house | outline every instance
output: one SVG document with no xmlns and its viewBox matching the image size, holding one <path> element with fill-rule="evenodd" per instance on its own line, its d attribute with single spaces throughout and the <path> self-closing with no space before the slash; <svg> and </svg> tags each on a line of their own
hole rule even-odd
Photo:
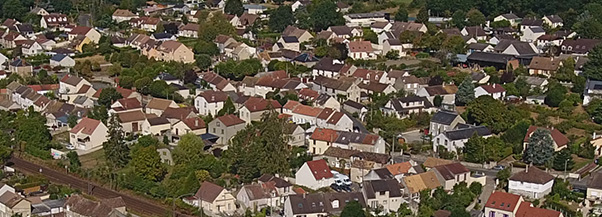
<svg viewBox="0 0 602 217">
<path fill-rule="evenodd" d="M 588 105 L 592 100 L 597 99 L 601 99 L 602 97 L 602 81 L 588 79 L 586 83 L 583 95 L 583 105 Z"/>
<path fill-rule="evenodd" d="M 529 75 L 542 75 L 548 77 L 548 78 L 552 76 L 552 74 L 555 74 L 558 69 L 562 66 L 562 61 L 560 58 L 548 57 L 542 57 L 536 56 L 538 57 L 533 57 L 528 67 L 529 71 Z"/>
<path fill-rule="evenodd" d="M 321 160 L 308 161 L 304 163 L 301 167 L 295 174 L 296 184 L 300 185 L 316 190 L 320 188 L 327 187 L 334 183 L 334 176 L 332 173 L 325 160 L 321 159 Z"/>
<path fill-rule="evenodd" d="M 12 74 L 13 73 L 20 75 L 22 77 L 27 77 L 31 76 L 33 72 L 33 68 L 31 64 L 25 60 L 23 59 L 16 59 L 10 63 L 9 66 L 9 70 Z"/>
<path fill-rule="evenodd" d="M 550 135 L 551 136 L 553 141 L 554 151 L 558 151 L 563 149 L 566 148 L 569 142 L 569 139 L 557 129 L 550 129 L 534 126 L 530 126 L 528 129 L 524 139 L 524 148 L 526 149 L 527 146 L 529 142 L 530 136 L 538 129 L 549 131 Z"/>
<path fill-rule="evenodd" d="M 372 23 L 377 22 L 388 22 L 387 16 L 388 14 L 381 12 L 374 12 L 372 13 L 365 13 L 347 14 L 342 17 L 346 20 L 345 21 L 346 25 L 350 27 L 369 27 Z"/>
<path fill-rule="evenodd" d="M 87 37 L 82 35 L 80 35 L 71 40 L 69 46 L 75 50 L 81 53 L 85 52 L 84 51 L 83 49 L 86 44 L 90 44 L 93 43 L 90 38 Z"/>
<path fill-rule="evenodd" d="M 385 31 L 390 31 L 390 30 L 393 26 L 394 25 L 390 22 L 375 22 L 370 25 L 370 29 L 374 32 L 378 34 L 379 33 L 381 33 Z"/>
<path fill-rule="evenodd" d="M 426 97 L 429 101 L 430 103 L 434 105 L 434 99 L 437 95 L 443 97 L 442 105 L 453 105 L 455 102 L 455 94 L 458 90 L 458 87 L 454 85 L 438 85 L 436 86 L 429 86 L 421 88 L 416 92 L 416 96 Z"/>
<path fill-rule="evenodd" d="M 141 101 L 142 99 L 141 95 L 137 92 L 129 89 L 118 87 L 114 88 L 117 92 L 121 94 L 122 98 L 135 98 L 139 100 L 137 101 Z M 99 97 L 103 90 L 103 88 L 100 88 L 93 94 L 92 99 L 97 100 L 98 100 Z"/>
<path fill-rule="evenodd" d="M 358 86 L 361 90 L 361 92 L 367 94 L 369 97 L 369 95 L 380 94 L 385 95 L 396 92 L 395 88 L 392 85 L 373 82 L 369 82 L 371 83 L 362 83 L 358 84 Z"/>
<path fill-rule="evenodd" d="M 150 38 L 156 41 L 163 41 L 161 42 L 168 41 L 175 41 L 177 39 L 175 35 L 165 32 L 161 32 L 157 33 L 153 33 Z"/>
<path fill-rule="evenodd" d="M 116 113 L 120 121 L 122 129 L 126 134 L 133 134 L 141 132 L 142 125 L 146 119 L 147 117 L 142 111 L 136 110 L 137 111 L 133 111 L 118 113 Z"/>
<path fill-rule="evenodd" d="M 508 54 L 499 53 L 477 52 L 472 52 L 467 58 L 467 60 L 470 65 L 484 67 L 494 66 L 497 69 L 506 69 L 507 65 L 508 65 L 508 61 L 515 59 L 515 56 Z"/>
<path fill-rule="evenodd" d="M 282 178 L 280 178 L 277 174 L 276 176 L 269 174 L 264 174 L 257 179 L 258 183 L 264 185 L 270 186 L 274 188 L 281 197 L 290 195 L 294 193 L 292 189 L 293 185 L 286 180 Z"/>
<path fill-rule="evenodd" d="M 349 39 L 355 37 L 360 37 L 362 36 L 362 32 L 359 30 L 355 28 L 352 28 L 348 26 L 330 26 L 327 30 L 327 32 L 331 32 L 334 33 L 335 37 L 345 39 Z"/>
<path fill-rule="evenodd" d="M 117 9 L 112 15 L 112 20 L 113 20 L 118 23 L 119 23 L 126 21 L 130 21 L 132 19 L 139 18 L 139 16 L 128 10 L 124 9 Z"/>
<path fill-rule="evenodd" d="M 216 143 L 218 144 L 227 145 L 232 137 L 236 135 L 237 132 L 245 128 L 246 124 L 243 120 L 234 115 L 230 114 L 229 115 L 221 116 L 216 118 L 210 122 L 207 129 L 207 133 L 210 133 L 219 137 Z"/>
<path fill-rule="evenodd" d="M 310 41 L 313 37 L 313 36 L 309 31 L 295 27 L 295 26 L 290 25 L 286 27 L 286 28 L 282 33 L 282 37 L 289 36 L 291 36 L 296 37 L 300 44 L 301 43 Z"/>
<path fill-rule="evenodd" d="M 512 13 L 505 13 L 507 14 L 502 14 L 497 16 L 492 20 L 495 22 L 497 22 L 505 20 L 509 22 L 511 26 L 515 26 L 518 25 L 519 22 L 520 24 L 521 18 L 516 15 Z"/>
<path fill-rule="evenodd" d="M 200 25 L 199 24 L 189 23 L 185 25 L 180 27 L 178 32 L 178 36 L 180 37 L 197 38 L 198 38 L 198 34 L 200 29 Z"/>
<path fill-rule="evenodd" d="M 25 198 L 15 192 L 13 188 L 5 184 L 3 185 L 10 188 L 3 192 L 0 196 L 0 215 L 5 216 L 13 216 L 17 215 L 22 216 L 31 216 L 31 202 Z"/>
<path fill-rule="evenodd" d="M 534 166 L 527 166 L 525 170 L 514 174 L 509 178 L 508 192 L 511 193 L 520 195 L 525 197 L 534 199 L 538 199 L 542 198 L 551 192 L 554 181 L 554 177 L 546 172 Z"/>
<path fill-rule="evenodd" d="M 20 34 L 29 38 L 33 38 L 35 36 L 34 33 L 33 25 L 32 25 L 28 23 L 24 23 L 20 24 L 16 24 L 15 26 L 9 28 L 9 30 L 17 32 Z"/>
<path fill-rule="evenodd" d="M 21 46 L 21 50 L 24 56 L 32 56 L 37 55 L 43 53 L 44 50 L 42 46 L 36 41 L 32 40 L 28 40 L 24 41 L 21 41 L 23 42 L 18 44 Z"/>
<path fill-rule="evenodd" d="M 194 54 L 192 50 L 180 42 L 171 40 L 169 41 L 165 41 L 147 51 L 142 49 L 142 54 L 149 58 L 153 58 L 160 61 L 165 61 L 167 62 L 172 61 L 186 63 L 190 63 L 194 62 Z"/>
<path fill-rule="evenodd" d="M 512 55 L 516 57 L 522 57 L 526 58 L 531 57 L 538 55 L 539 51 L 535 45 L 531 43 L 527 42 L 521 41 L 502 40 L 494 47 L 494 51 L 503 54 Z"/>
<path fill-rule="evenodd" d="M 93 28 L 84 26 L 78 26 L 74 28 L 68 33 L 68 37 L 70 41 L 71 41 L 78 37 L 79 36 L 83 36 L 87 37 L 91 41 L 96 44 L 98 44 L 101 37 L 101 34 Z"/>
<path fill-rule="evenodd" d="M 341 108 L 341 104 L 340 103 L 335 97 L 325 94 L 320 94 L 314 101 L 313 99 L 314 106 L 318 107 L 319 108 L 330 108 L 337 111 Z"/>
<path fill-rule="evenodd" d="M 72 58 L 66 55 L 62 54 L 56 54 L 50 58 L 50 65 L 54 67 L 60 67 L 71 68 L 75 66 L 75 60 Z"/>
<path fill-rule="evenodd" d="M 439 180 L 443 180 L 444 184 L 443 185 L 443 189 L 447 191 L 451 191 L 453 189 L 454 185 L 458 184 L 462 182 L 468 182 L 470 175 L 470 171 L 465 166 L 460 163 L 452 163 L 450 164 L 442 165 L 434 167 L 433 170 L 439 178 Z"/>
<path fill-rule="evenodd" d="M 397 76 L 395 75 L 395 71 L 390 71 L 388 77 L 391 78 L 396 78 L 391 81 L 396 89 L 402 89 L 407 92 L 409 93 L 416 94 L 421 88 L 429 86 L 428 85 L 429 78 L 427 77 L 419 78 L 413 75 L 406 75 L 408 76 L 403 75 Z M 400 72 L 402 71 L 397 71 Z"/>
<path fill-rule="evenodd" d="M 182 81 L 178 78 L 177 77 L 165 72 L 162 72 L 154 78 L 153 81 L 157 81 L 160 80 L 164 81 L 168 84 L 174 84 L 183 85 L 183 81 Z"/>
<path fill-rule="evenodd" d="M 368 111 L 367 107 L 362 104 L 349 100 L 348 100 L 344 102 L 341 108 L 343 110 L 351 114 L 355 117 L 357 113 L 357 117 L 361 120 L 364 120 L 364 118 Z"/>
<path fill-rule="evenodd" d="M 437 152 L 440 147 L 445 149 L 450 152 L 463 152 L 464 144 L 474 135 L 482 137 L 488 137 L 492 135 L 491 131 L 485 126 L 476 126 L 461 124 L 457 129 L 447 130 L 437 135 L 432 138 L 433 146 L 433 151 Z"/>
<path fill-rule="evenodd" d="M 356 201 L 363 207 L 367 207 L 361 192 L 332 192 L 330 193 L 314 193 L 308 194 L 304 193 L 302 194 L 290 195 L 286 200 L 284 204 L 284 216 L 289 217 L 316 216 L 327 216 L 334 215 L 339 216 L 348 202 L 352 201 Z"/>
<path fill-rule="evenodd" d="M 195 99 L 195 107 L 200 115 L 206 116 L 210 114 L 213 115 L 217 115 L 219 111 L 223 108 L 224 104 L 228 98 L 228 94 L 220 91 L 208 90 L 209 91 L 204 91 L 199 94 Z"/>
<path fill-rule="evenodd" d="M 197 207 L 202 207 L 203 211 L 215 214 L 224 214 L 229 215 L 233 214 L 236 210 L 236 199 L 231 193 L 231 192 L 220 186 L 210 182 L 206 181 L 202 183 L 200 187 L 194 196 L 182 199 L 184 202 L 190 205 Z"/>
<path fill-rule="evenodd" d="M 531 89 L 538 88 L 543 91 L 545 91 L 548 83 L 548 80 L 545 78 L 538 77 L 534 76 L 518 76 L 515 82 L 522 80 L 529 85 Z"/>
<path fill-rule="evenodd" d="M 108 128 L 101 121 L 85 117 L 81 119 L 81 121 L 70 130 L 70 142 L 76 149 L 84 151 L 91 151 L 96 150 L 102 148 L 102 144 L 107 140 L 108 136 Z"/>
<path fill-rule="evenodd" d="M 396 212 L 401 204 L 405 202 L 402 198 L 402 193 L 398 181 L 394 179 L 390 179 L 388 180 L 380 180 L 364 181 L 362 185 L 362 190 L 367 206 L 373 209 L 382 209 L 386 213 L 392 212 Z"/>
<path fill-rule="evenodd" d="M 418 174 L 424 172 L 424 169 L 419 166 L 421 165 L 417 165 L 413 160 L 409 160 L 409 161 L 386 165 L 384 169 L 386 169 L 388 173 L 382 172 L 376 171 L 378 170 L 372 170 L 376 173 L 379 174 L 378 177 L 379 178 L 375 177 L 373 178 L 380 179 L 388 179 L 385 177 L 390 177 L 390 178 L 398 180 L 400 182 L 402 178 L 408 175 Z"/>
<path fill-rule="evenodd" d="M 469 55 L 473 53 L 474 52 L 492 52 L 494 51 L 494 47 L 491 45 L 487 43 L 472 43 L 467 46 L 467 55 Z"/>
<path fill-rule="evenodd" d="M 289 136 L 288 145 L 293 147 L 297 147 L 306 145 L 305 142 L 305 130 L 300 126 L 296 124 L 292 123 L 286 123 L 283 129 L 283 134 Z"/>
<path fill-rule="evenodd" d="M 373 60 L 377 58 L 377 56 L 374 50 L 370 41 L 352 41 L 347 44 L 348 50 L 348 56 L 353 59 L 358 60 L 358 59 L 369 60 Z"/>
<path fill-rule="evenodd" d="M 419 200 L 420 196 L 420 192 L 424 190 L 429 190 L 432 192 L 438 187 L 442 186 L 435 172 L 431 170 L 426 172 L 414 175 L 407 176 L 402 178 L 401 184 L 403 189 L 404 197 L 410 200 Z"/>
<path fill-rule="evenodd" d="M 141 102 L 136 98 L 122 98 L 117 100 L 111 104 L 109 111 L 109 114 L 120 113 L 124 112 L 137 111 L 143 111 Z"/>
<path fill-rule="evenodd" d="M 522 34 L 520 38 L 520 40 L 524 42 L 535 43 L 539 37 L 540 37 L 546 34 L 545 30 L 541 27 L 539 26 L 535 26 L 533 27 L 529 27 L 525 28 L 522 30 Z"/>
<path fill-rule="evenodd" d="M 312 89 L 320 93 L 324 93 L 333 96 L 337 97 L 337 99 L 347 99 L 358 102 L 360 101 L 360 89 L 357 84 L 357 78 L 342 78 L 336 79 L 319 76 L 316 76 L 312 82 L 313 84 Z"/>
<path fill-rule="evenodd" d="M 407 56 L 407 54 L 405 50 L 404 52 L 404 47 L 400 40 L 398 39 L 387 39 L 386 41 L 385 39 L 383 46 L 382 53 L 386 55 L 387 54 L 390 52 L 395 51 L 397 51 L 399 55 L 399 57 L 403 57 Z"/>
<path fill-rule="evenodd" d="M 542 18 L 544 25 L 546 25 L 551 28 L 558 28 L 563 26 L 563 20 L 560 16 L 556 15 L 547 15 Z"/>
<path fill-rule="evenodd" d="M 325 57 L 319 60 L 312 68 L 312 76 L 316 77 L 317 76 L 322 76 L 330 78 L 335 78 L 339 77 L 340 73 L 340 72 L 344 66 L 343 62 L 329 57 Z"/>
<path fill-rule="evenodd" d="M 35 7 L 28 12 L 34 14 L 41 16 L 49 15 L 48 11 L 43 8 L 39 7 L 35 6 L 37 7 Z"/>
<path fill-rule="evenodd" d="M 381 108 L 382 112 L 387 115 L 391 115 L 399 119 L 405 118 L 412 114 L 419 114 L 423 112 L 430 113 L 434 112 L 436 109 L 428 100 L 426 97 L 412 96 L 407 97 L 393 98 L 386 103 L 385 106 Z"/>
<path fill-rule="evenodd" d="M 229 82 L 230 81 L 217 74 L 212 72 L 207 72 L 200 75 L 199 78 L 203 81 L 209 84 L 209 87 L 214 90 L 217 90 L 225 92 L 232 91 L 236 91 L 236 87 Z"/>
<path fill-rule="evenodd" d="M 567 39 L 562 42 L 560 49 L 562 53 L 586 56 L 594 47 L 598 45 L 601 41 L 596 39 Z"/>
<path fill-rule="evenodd" d="M 461 31 L 461 34 L 468 37 L 473 38 L 478 41 L 485 41 L 487 38 L 487 34 L 481 26 L 466 26 L 468 27 L 464 27 Z"/>
<path fill-rule="evenodd" d="M 244 4 L 243 7 L 246 13 L 251 14 L 263 14 L 267 9 L 267 7 L 263 5 L 255 4 Z"/>
<path fill-rule="evenodd" d="M 244 207 L 251 210 L 259 210 L 265 207 L 276 207 L 280 206 L 280 201 L 278 193 L 275 189 L 270 186 L 259 184 L 246 184 L 248 185 L 243 185 L 236 196 L 237 201 Z"/>
<path fill-rule="evenodd" d="M 503 192 L 497 191 L 499 192 L 493 192 L 488 199 L 485 205 L 484 212 L 488 217 L 516 217 L 515 215 L 519 209 L 519 205 L 524 201 L 521 196 L 509 193 Z"/>
<path fill-rule="evenodd" d="M 474 89 L 475 94 L 475 98 L 485 95 L 491 96 L 493 98 L 499 100 L 503 100 L 506 95 L 506 91 L 505 89 L 502 85 L 496 84 L 488 84 L 486 85 L 482 85 Z"/>
<path fill-rule="evenodd" d="M 253 121 L 260 121 L 263 115 L 264 114 L 273 111 L 279 113 L 281 113 L 282 106 L 275 100 L 267 100 L 263 98 L 254 97 L 250 97 L 243 105 L 239 110 L 240 119 L 244 120 L 248 125 Z"/>
<path fill-rule="evenodd" d="M 297 37 L 293 36 L 282 36 L 273 46 L 272 51 L 276 52 L 282 49 L 286 49 L 296 51 L 300 51 L 300 43 Z"/>
<path fill-rule="evenodd" d="M 591 178 L 587 184 L 587 188 L 585 198 L 595 203 L 596 202 L 600 202 L 602 199 L 602 174 L 601 172 L 598 172 L 591 174 Z"/>
<path fill-rule="evenodd" d="M 58 13 L 51 13 L 53 14 L 43 15 L 40 21 L 40 27 L 44 29 L 51 29 L 58 30 L 70 24 L 68 20 L 67 15 Z"/>
<path fill-rule="evenodd" d="M 376 153 L 385 153 L 385 143 L 382 137 L 371 134 L 341 131 L 324 128 L 316 128 L 311 135 L 309 143 L 309 151 L 315 155 L 321 155 L 330 147 L 338 147 L 344 149 L 357 150 Z"/>
<path fill-rule="evenodd" d="M 171 124 L 167 118 L 161 117 L 155 117 L 151 118 L 147 118 L 142 124 L 142 134 L 145 135 L 149 135 L 158 136 L 162 135 L 171 130 Z"/>
<path fill-rule="evenodd" d="M 168 100 L 159 98 L 152 98 L 148 103 L 145 108 L 145 113 L 150 114 L 154 114 L 158 116 L 162 116 L 161 115 L 166 109 L 171 108 L 176 108 L 180 107 L 172 100 Z"/>
<path fill-rule="evenodd" d="M 446 131 L 455 129 L 460 124 L 466 124 L 465 120 L 458 114 L 454 112 L 450 111 L 441 110 L 433 115 L 430 122 L 429 130 L 430 134 L 434 137 Z"/>
</svg>

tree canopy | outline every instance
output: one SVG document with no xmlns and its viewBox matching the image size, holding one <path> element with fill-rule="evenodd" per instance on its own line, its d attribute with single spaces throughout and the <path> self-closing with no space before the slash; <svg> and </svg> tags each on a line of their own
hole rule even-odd
<svg viewBox="0 0 602 217">
<path fill-rule="evenodd" d="M 528 163 L 532 163 L 536 165 L 543 165 L 547 163 L 553 157 L 554 151 L 554 141 L 553 141 L 549 130 L 541 129 L 536 129 L 529 138 L 526 149 L 524 155 L 523 160 Z"/>
<path fill-rule="evenodd" d="M 224 7 L 224 12 L 228 14 L 232 14 L 234 15 L 241 16 L 244 12 L 244 8 L 241 0 L 227 0 Z"/>
<path fill-rule="evenodd" d="M 293 25 L 296 21 L 291 8 L 290 6 L 280 6 L 272 11 L 270 14 L 270 18 L 268 22 L 268 25 L 271 31 L 281 33 L 287 26 L 292 25 Z"/>
<path fill-rule="evenodd" d="M 474 84 L 472 82 L 472 78 L 469 76 L 467 76 L 458 88 L 458 92 L 457 90 L 455 101 L 456 99 L 456 105 L 462 106 L 467 104 L 473 101 L 475 98 Z"/>
</svg>

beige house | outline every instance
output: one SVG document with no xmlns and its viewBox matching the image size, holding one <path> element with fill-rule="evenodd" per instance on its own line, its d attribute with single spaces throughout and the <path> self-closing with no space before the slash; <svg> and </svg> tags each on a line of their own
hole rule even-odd
<svg viewBox="0 0 602 217">
<path fill-rule="evenodd" d="M 25 217 L 27 216 L 31 216 L 31 202 L 26 199 L 18 194 L 13 191 L 5 191 L 0 197 L 0 216 L 6 216 L 6 217 L 18 215 Z"/>
<path fill-rule="evenodd" d="M 602 201 L 602 172 L 598 172 L 591 175 L 591 179 L 588 183 L 587 186 L 586 199 L 587 199 L 594 203 L 601 203 Z"/>
<path fill-rule="evenodd" d="M 70 217 L 76 217 L 99 216 L 128 216 L 128 212 L 126 210 L 126 205 L 123 199 L 119 197 L 108 199 L 102 199 L 97 201 L 89 199 L 81 195 L 77 194 L 74 194 L 66 200 L 64 207 L 65 216 Z"/>
<path fill-rule="evenodd" d="M 314 155 L 321 155 L 330 147 L 331 147 L 338 137 L 338 132 L 335 130 L 323 128 L 316 128 L 312 135 L 311 135 L 309 143 L 309 151 Z"/>
<path fill-rule="evenodd" d="M 200 135 L 206 133 L 206 125 L 202 118 L 196 117 L 192 117 L 194 118 L 189 118 L 176 122 L 173 126 L 171 130 L 172 135 L 178 136 L 183 135 L 189 133 L 191 133 L 195 135 Z"/>
<path fill-rule="evenodd" d="M 267 112 L 274 111 L 280 114 L 282 106 L 277 101 L 273 100 L 267 100 L 262 98 L 254 97 L 250 97 L 243 105 L 239 110 L 240 118 L 249 124 L 253 121 L 257 121 L 261 120 L 262 115 Z"/>
<path fill-rule="evenodd" d="M 434 171 L 427 171 L 427 172 L 409 176 L 403 177 L 401 183 L 403 187 L 404 191 L 404 196 L 410 199 L 416 199 L 420 198 L 420 192 L 427 189 L 433 191 L 437 188 L 441 186 L 441 184 L 436 175 Z"/>
<path fill-rule="evenodd" d="M 107 140 L 108 133 L 108 129 L 101 121 L 85 117 L 79 122 L 79 123 L 70 130 L 70 142 L 76 149 L 81 150 L 87 151 L 94 150 L 102 148 L 102 144 Z"/>
<path fill-rule="evenodd" d="M 297 38 L 300 44 L 301 43 L 306 42 L 311 40 L 313 37 L 313 36 L 309 31 L 295 27 L 296 26 L 288 25 L 284 31 L 283 30 L 282 36 L 293 36 Z"/>
<path fill-rule="evenodd" d="M 133 18 L 138 18 L 139 16 L 128 10 L 122 9 L 117 9 L 112 15 L 112 19 L 116 22 L 118 23 L 131 20 Z"/>
<path fill-rule="evenodd" d="M 177 41 L 165 41 L 156 47 L 152 47 L 148 49 L 142 49 L 142 54 L 146 56 L 150 59 L 155 59 L 161 61 L 165 61 L 167 62 L 172 61 L 186 63 L 194 63 L 194 54 L 192 50 L 181 43 Z"/>
<path fill-rule="evenodd" d="M 72 29 L 68 34 L 69 41 L 73 41 L 75 39 L 79 36 L 84 36 L 90 39 L 90 41 L 95 42 L 93 43 L 98 44 L 101 37 L 101 34 L 93 28 L 85 26 L 77 26 Z"/>
<path fill-rule="evenodd" d="M 382 208 L 385 213 L 394 212 L 398 210 L 400 205 L 405 201 L 402 197 L 402 193 L 397 180 L 393 179 L 389 179 L 387 180 L 380 180 L 364 181 L 362 189 L 365 201 L 367 206 L 373 209 Z"/>
<path fill-rule="evenodd" d="M 153 114 L 159 116 L 161 116 L 164 111 L 168 108 L 176 108 L 180 107 L 172 100 L 168 100 L 159 98 L 152 98 L 146 106 L 145 109 L 145 113 L 149 114 Z"/>
<path fill-rule="evenodd" d="M 142 111 L 142 106 L 140 101 L 136 98 L 121 98 L 113 103 L 110 108 L 109 113 L 110 114 L 117 113 L 134 111 L 139 110 L 137 111 Z"/>
<path fill-rule="evenodd" d="M 142 125 L 146 119 L 146 115 L 141 111 L 130 111 L 132 112 L 117 113 L 117 115 L 120 121 L 122 128 L 123 131 L 127 134 L 129 134 L 138 133 L 142 131 Z"/>
<path fill-rule="evenodd" d="M 183 199 L 183 201 L 193 206 L 197 207 L 201 206 L 203 210 L 215 214 L 222 214 L 229 215 L 233 214 L 236 210 L 236 199 L 231 193 L 231 192 L 222 187 L 212 183 L 204 181 L 201 185 L 196 194 L 192 197 L 187 198 Z"/>
<path fill-rule="evenodd" d="M 236 116 L 232 114 L 218 117 L 209 123 L 207 130 L 207 134 L 208 133 L 218 136 L 219 138 L 216 143 L 226 145 L 235 134 L 239 131 L 245 128 L 246 125 L 244 121 Z"/>
<path fill-rule="evenodd" d="M 152 118 L 149 118 L 145 120 L 142 124 L 142 134 L 145 135 L 153 135 L 155 136 L 162 135 L 166 132 L 170 131 L 171 129 L 171 125 L 169 121 L 165 118 L 161 117 L 156 117 Z"/>
<path fill-rule="evenodd" d="M 444 182 L 443 186 L 445 190 L 449 191 L 453 189 L 453 186 L 462 182 L 468 182 L 470 175 L 470 171 L 466 167 L 459 163 L 454 163 L 450 164 L 442 165 L 434 167 L 433 171 L 435 171 L 438 178 Z"/>
</svg>

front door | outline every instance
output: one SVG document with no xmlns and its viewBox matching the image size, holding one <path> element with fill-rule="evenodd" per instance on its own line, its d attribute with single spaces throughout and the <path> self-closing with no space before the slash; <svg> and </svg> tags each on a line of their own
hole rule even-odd
<svg viewBox="0 0 602 217">
<path fill-rule="evenodd" d="M 138 132 L 138 122 L 133 122 L 132 125 L 132 132 Z"/>
</svg>

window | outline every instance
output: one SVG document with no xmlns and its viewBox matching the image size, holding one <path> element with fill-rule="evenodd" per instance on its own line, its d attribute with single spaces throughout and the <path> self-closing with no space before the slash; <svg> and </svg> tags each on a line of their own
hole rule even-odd
<svg viewBox="0 0 602 217">
<path fill-rule="evenodd" d="M 224 134 L 224 129 L 221 129 L 221 134 Z"/>
<path fill-rule="evenodd" d="M 489 216 L 490 217 L 495 217 L 495 212 L 494 211 L 490 211 Z"/>
</svg>

